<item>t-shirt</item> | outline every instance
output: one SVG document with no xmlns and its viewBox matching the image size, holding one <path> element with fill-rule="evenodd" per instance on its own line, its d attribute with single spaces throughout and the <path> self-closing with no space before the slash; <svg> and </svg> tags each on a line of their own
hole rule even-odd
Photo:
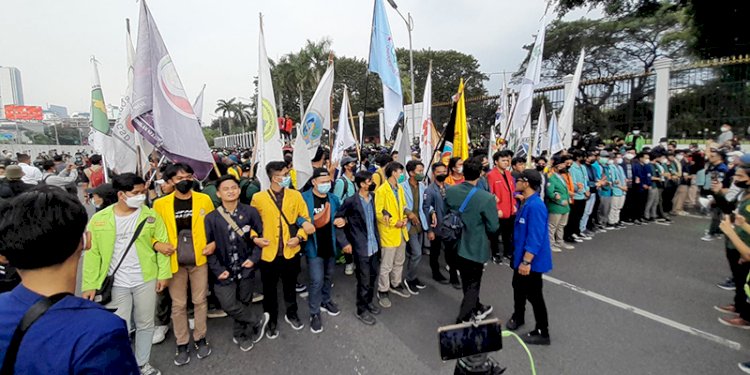
<svg viewBox="0 0 750 375">
<path fill-rule="evenodd" d="M 174 208 L 177 231 L 178 233 L 183 230 L 192 230 L 192 218 L 193 214 L 192 209 L 192 195 L 190 199 L 184 200 L 175 197 L 174 204 Z"/>
<path fill-rule="evenodd" d="M 331 221 L 330 214 L 320 220 L 314 220 L 316 223 L 316 227 L 315 236 L 317 244 L 317 256 L 323 258 L 330 258 L 333 254 L 333 247 Z M 314 201 L 313 214 L 317 215 L 325 211 L 326 207 L 328 204 L 328 197 L 318 197 L 317 195 L 313 194 Z M 321 222 L 325 224 L 319 226 L 316 222 Z"/>
<path fill-rule="evenodd" d="M 281 189 L 278 193 L 272 190 L 270 190 L 273 194 L 274 201 L 279 212 L 279 216 L 282 223 L 279 227 L 279 245 L 277 251 L 277 257 L 283 257 L 283 253 L 285 245 L 283 238 L 283 232 L 282 225 L 287 225 L 287 224 L 281 214 L 283 211 L 283 201 L 285 189 Z M 297 235 L 293 233 L 290 233 L 290 236 Z"/>
<path fill-rule="evenodd" d="M 110 264 L 108 273 L 111 274 L 122 258 L 123 260 L 115 275 L 114 286 L 130 288 L 140 285 L 144 282 L 141 267 L 134 243 L 123 259 L 124 253 L 134 234 L 138 221 L 141 210 L 140 208 L 128 216 L 119 216 L 115 215 L 116 237 L 113 255 Z"/>
<path fill-rule="evenodd" d="M 47 375 L 88 374 L 138 374 L 139 370 L 134 357 L 125 323 L 121 318 L 93 302 L 72 296 L 67 296 L 54 305 L 31 326 L 21 343 L 15 367 L 16 374 L 43 374 Z M 0 294 L 0 363 L 2 363 L 14 331 L 25 312 L 42 297 L 24 286 L 20 285 L 11 292 Z"/>
<path fill-rule="evenodd" d="M 738 207 L 736 211 L 736 215 L 740 215 L 744 217 L 746 221 L 750 222 L 750 199 L 744 199 L 739 202 Z M 742 226 L 735 226 L 735 231 L 741 240 L 746 244 L 750 244 L 750 233 L 744 231 Z M 730 249 L 737 249 L 727 237 L 726 242 L 726 247 Z"/>
</svg>

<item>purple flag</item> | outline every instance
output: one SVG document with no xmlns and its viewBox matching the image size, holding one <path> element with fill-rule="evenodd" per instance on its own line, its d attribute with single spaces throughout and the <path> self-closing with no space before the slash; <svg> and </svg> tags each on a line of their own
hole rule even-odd
<svg viewBox="0 0 750 375">
<path fill-rule="evenodd" d="M 140 11 L 137 48 L 134 69 L 134 76 L 132 102 L 132 122 L 136 130 L 149 142 L 162 152 L 170 161 L 186 163 L 194 169 L 196 178 L 202 179 L 207 176 L 213 166 L 213 159 L 190 101 L 187 96 L 173 63 L 152 16 L 144 0 L 140 0 L 142 4 Z"/>
</svg>

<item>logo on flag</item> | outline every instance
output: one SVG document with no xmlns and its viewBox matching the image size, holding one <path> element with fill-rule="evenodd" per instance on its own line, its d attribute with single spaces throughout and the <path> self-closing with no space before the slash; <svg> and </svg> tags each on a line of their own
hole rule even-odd
<svg viewBox="0 0 750 375">
<path fill-rule="evenodd" d="M 314 109 L 310 109 L 306 115 L 304 121 L 302 125 L 302 136 L 305 143 L 309 145 L 313 141 L 320 139 L 322 131 L 323 124 L 323 120 L 321 115 Z"/>
<path fill-rule="evenodd" d="M 263 136 L 265 141 L 270 141 L 274 134 L 275 130 L 275 109 L 268 99 L 263 98 L 262 101 Z"/>
<path fill-rule="evenodd" d="M 193 112 L 192 106 L 182 85 L 169 55 L 165 55 L 159 62 L 158 67 L 158 75 L 159 86 L 167 102 L 176 112 L 185 117 L 192 119 L 196 118 Z"/>
</svg>

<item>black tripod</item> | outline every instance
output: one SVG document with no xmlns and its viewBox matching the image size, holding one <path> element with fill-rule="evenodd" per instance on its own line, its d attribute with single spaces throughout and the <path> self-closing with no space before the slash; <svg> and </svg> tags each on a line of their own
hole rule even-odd
<svg viewBox="0 0 750 375">
<path fill-rule="evenodd" d="M 457 361 L 456 366 L 454 371 L 454 375 L 497 375 L 505 373 L 506 368 L 501 366 L 497 361 L 489 357 L 487 353 L 482 353 L 476 355 L 460 358 Z"/>
</svg>

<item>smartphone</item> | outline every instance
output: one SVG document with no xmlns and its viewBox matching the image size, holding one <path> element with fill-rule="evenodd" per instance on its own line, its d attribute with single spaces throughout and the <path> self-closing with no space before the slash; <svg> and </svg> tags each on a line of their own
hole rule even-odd
<svg viewBox="0 0 750 375">
<path fill-rule="evenodd" d="M 440 327 L 438 330 L 438 337 L 440 348 L 441 359 L 445 361 L 451 360 L 483 353 L 498 351 L 502 349 L 501 324 L 498 319 L 491 319 L 480 322 L 476 325 L 473 323 L 464 323 Z"/>
</svg>

